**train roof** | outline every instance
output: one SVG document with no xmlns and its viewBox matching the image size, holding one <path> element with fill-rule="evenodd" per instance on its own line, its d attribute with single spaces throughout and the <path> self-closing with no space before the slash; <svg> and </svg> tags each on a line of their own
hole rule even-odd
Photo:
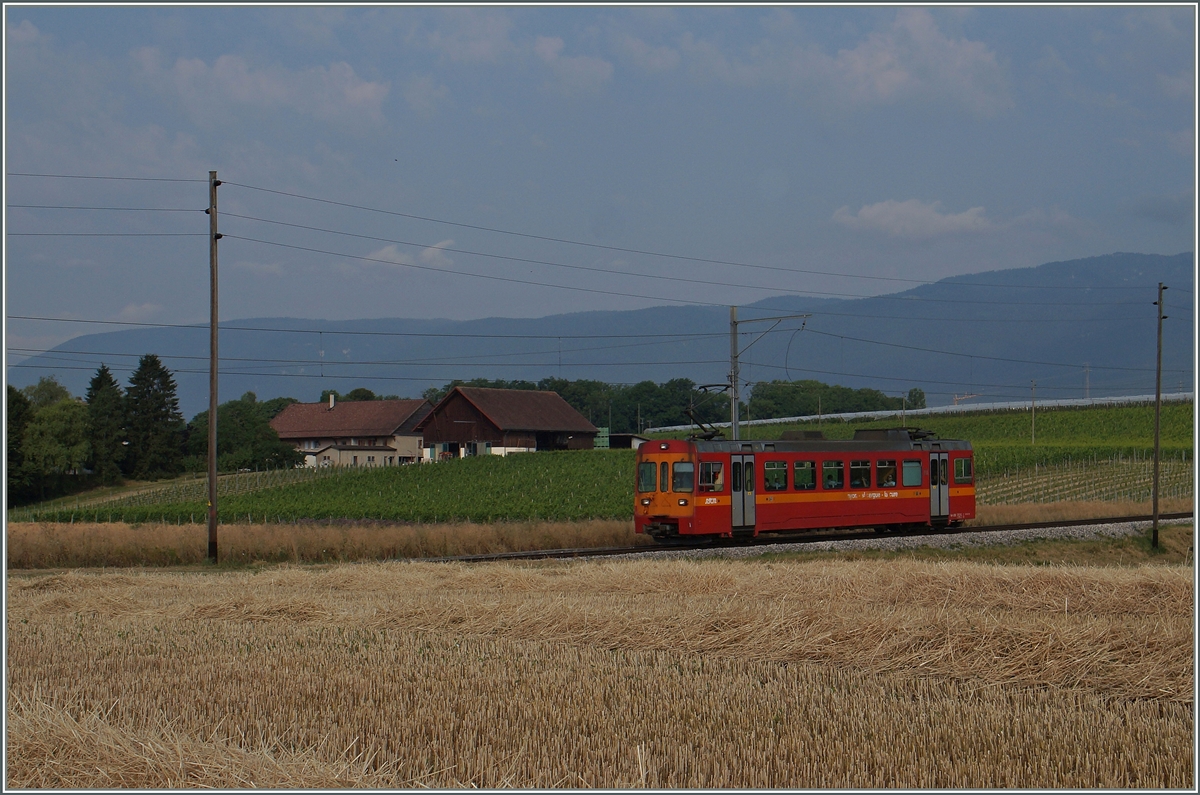
<svg viewBox="0 0 1200 795">
<path fill-rule="evenodd" d="M 772 440 L 696 440 L 694 444 L 699 452 L 724 452 L 733 453 L 756 452 L 831 452 L 880 451 L 884 450 L 907 451 L 972 450 L 971 442 L 963 440 L 938 439 L 932 432 L 911 428 L 896 428 L 892 429 L 859 429 L 852 440 L 828 440 L 819 432 L 803 432 L 786 434 L 784 439 Z"/>
</svg>

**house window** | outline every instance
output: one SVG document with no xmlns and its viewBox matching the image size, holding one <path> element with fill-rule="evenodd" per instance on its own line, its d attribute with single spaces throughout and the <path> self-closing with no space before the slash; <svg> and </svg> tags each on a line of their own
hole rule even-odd
<svg viewBox="0 0 1200 795">
<path fill-rule="evenodd" d="M 372 456 L 367 456 L 367 463 L 370 464 L 374 464 L 375 462 L 375 456 L 371 455 Z"/>
<path fill-rule="evenodd" d="M 352 464 L 356 466 L 357 466 L 358 462 L 358 456 L 356 455 L 352 457 Z"/>
</svg>

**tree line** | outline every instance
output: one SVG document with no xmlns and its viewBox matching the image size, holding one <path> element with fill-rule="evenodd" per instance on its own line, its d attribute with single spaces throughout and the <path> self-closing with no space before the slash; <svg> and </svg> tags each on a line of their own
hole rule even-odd
<svg viewBox="0 0 1200 795">
<path fill-rule="evenodd" d="M 143 355 L 124 389 L 105 365 L 98 367 L 83 399 L 74 397 L 51 376 L 21 390 L 8 385 L 7 470 L 9 507 L 128 480 L 153 480 L 207 470 L 208 412 L 203 410 L 186 423 L 179 409 L 174 377 L 154 354 Z M 457 380 L 425 390 L 421 395 L 435 404 L 455 386 L 554 391 L 597 427 L 609 427 L 611 433 L 636 433 L 650 427 L 729 421 L 728 393 L 702 388 L 689 379 L 621 385 L 583 379 L 574 381 L 550 377 L 539 381 L 490 379 Z M 742 420 L 925 407 L 925 395 L 920 389 L 911 389 L 905 397 L 891 397 L 872 389 L 855 389 L 808 380 L 759 382 L 753 386 L 748 401 L 739 404 Z M 279 439 L 269 421 L 296 399 L 284 396 L 260 402 L 252 391 L 218 406 L 218 470 L 225 472 L 245 469 L 290 467 L 302 462 L 302 454 Z M 369 389 L 357 388 L 344 394 L 331 390 L 321 391 L 321 403 L 332 395 L 339 401 L 397 399 L 396 395 L 377 396 Z"/>
<path fill-rule="evenodd" d="M 83 399 L 75 397 L 51 375 L 21 390 L 7 385 L 7 504 L 11 507 L 100 486 L 117 485 L 126 479 L 153 480 L 176 476 L 187 470 L 204 471 L 207 465 L 208 411 L 199 414 L 188 424 L 179 409 L 176 384 L 171 373 L 154 354 L 143 355 L 124 389 L 105 365 L 98 367 Z M 292 466 L 302 458 L 292 446 L 281 442 L 268 421 L 294 398 L 281 398 L 259 403 L 252 392 L 218 407 L 218 468 L 224 471 L 261 466 Z"/>
<path fill-rule="evenodd" d="M 692 424 L 692 416 L 706 424 L 730 421 L 729 393 L 701 388 L 689 379 L 674 379 L 661 384 L 645 381 L 632 385 L 615 385 L 593 380 L 570 380 L 550 377 L 539 381 L 490 379 L 454 380 L 441 387 L 428 388 L 422 395 L 435 404 L 456 386 L 554 391 L 596 426 L 609 427 L 611 433 L 638 433 L 646 428 Z M 748 401 L 739 402 L 739 419 L 761 419 L 865 411 L 899 410 L 926 407 L 923 390 L 914 387 L 903 397 L 892 397 L 870 387 L 857 389 L 810 380 L 760 382 L 753 384 Z"/>
</svg>

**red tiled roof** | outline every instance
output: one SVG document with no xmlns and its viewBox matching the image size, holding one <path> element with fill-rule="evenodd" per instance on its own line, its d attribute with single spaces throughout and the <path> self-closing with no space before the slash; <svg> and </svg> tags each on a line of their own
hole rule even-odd
<svg viewBox="0 0 1200 795">
<path fill-rule="evenodd" d="M 337 402 L 331 411 L 327 403 L 292 403 L 269 422 L 281 439 L 370 436 L 387 436 L 395 433 L 410 420 L 419 419 L 421 410 L 430 408 L 429 401 L 421 399 Z"/>
<path fill-rule="evenodd" d="M 599 430 L 554 391 L 513 390 L 458 386 L 451 391 L 417 427 L 426 425 L 435 412 L 458 392 L 502 431 L 542 431 L 595 433 Z"/>
</svg>

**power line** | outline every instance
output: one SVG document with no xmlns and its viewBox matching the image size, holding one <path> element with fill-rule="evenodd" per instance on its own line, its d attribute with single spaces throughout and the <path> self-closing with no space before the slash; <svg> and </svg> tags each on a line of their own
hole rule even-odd
<svg viewBox="0 0 1200 795">
<path fill-rule="evenodd" d="M 33 233 L 5 232 L 9 236 L 36 236 L 77 237 L 173 237 L 196 236 L 208 237 L 208 233 L 62 233 Z"/>
<path fill-rule="evenodd" d="M 976 353 L 960 353 L 953 351 L 939 351 L 935 348 L 924 348 L 911 345 L 902 345 L 898 342 L 882 342 L 878 340 L 866 340 L 861 337 L 830 333 L 809 328 L 809 333 L 824 336 L 830 336 L 840 340 L 851 340 L 855 342 L 867 342 L 871 345 L 880 345 L 891 348 L 901 348 L 907 351 L 919 351 L 923 353 L 936 353 L 953 357 L 965 357 L 969 359 L 987 359 L 993 361 L 1008 361 L 1015 364 L 1034 364 L 1052 367 L 1074 367 L 1078 370 L 1081 365 L 1075 364 L 1063 364 L 1059 361 L 1035 361 L 1031 359 L 1011 359 L 1004 357 L 993 357 Z M 1132 372 L 1152 372 L 1145 367 L 1115 367 L 1099 365 L 1091 365 L 1092 370 L 1122 370 Z M 1191 372 L 1187 370 L 1173 370 L 1170 372 Z"/>
<path fill-rule="evenodd" d="M 221 324 L 220 330 L 316 334 L 451 338 L 516 339 L 638 339 L 650 337 L 677 338 L 693 338 L 726 337 L 728 333 L 585 334 L 578 335 L 564 334 L 526 335 L 504 334 L 482 334 L 415 332 L 396 332 L 279 328 L 232 326 Z M 208 325 L 96 320 L 34 316 L 7 315 L 8 319 L 15 319 L 54 322 L 150 327 L 180 328 L 207 331 Z"/>
<path fill-rule="evenodd" d="M 120 176 L 94 175 L 74 175 L 8 172 L 6 176 L 69 179 L 81 179 L 133 181 L 166 182 L 187 183 L 200 182 L 207 183 L 208 179 L 172 178 L 155 178 Z"/>
<path fill-rule="evenodd" d="M 760 265 L 742 262 L 707 258 L 615 246 L 515 231 L 430 217 L 310 196 L 302 194 L 229 181 L 226 185 L 309 201 L 392 216 L 518 237 L 618 252 L 712 264 L 790 272 L 800 274 L 830 276 L 878 281 L 898 282 L 925 285 L 940 283 L 935 281 L 897 277 L 887 277 Z M 1130 289 L 1123 287 L 1080 287 L 1065 285 L 1018 285 L 975 282 L 971 283 L 946 282 L 955 286 L 968 286 L 1005 287 L 1035 289 Z"/>
<path fill-rule="evenodd" d="M 757 290 L 775 293 L 785 292 L 795 294 L 860 299 L 898 300 L 964 304 L 1001 304 L 1005 306 L 1038 305 L 1060 306 L 1059 302 L 974 301 L 965 299 L 939 299 L 911 296 L 869 295 L 805 289 L 793 291 L 779 285 L 764 286 L 725 282 L 687 277 L 677 277 L 598 267 L 568 264 L 554 261 L 513 256 L 461 249 L 330 229 L 227 212 L 224 216 L 304 230 L 425 249 L 435 249 L 442 252 L 456 253 L 522 263 L 543 265 L 568 269 L 684 283 Z M 796 274 L 805 273 L 794 269 L 769 266 L 745 265 L 750 267 Z M 1084 306 L 1122 306 L 1135 304 L 1121 302 L 1112 304 L 1093 302 Z M 460 273 L 464 272 L 438 268 L 439 271 Z M 997 322 L 1021 322 L 1007 319 Z M 1056 318 L 1053 322 L 1067 322 Z M 1087 319 L 1098 322 L 1103 319 Z"/>
<path fill-rule="evenodd" d="M 695 300 L 691 300 L 626 292 L 572 286 L 440 268 L 432 266 L 424 266 L 397 260 L 381 259 L 247 237 L 226 233 L 222 237 L 313 253 L 441 273 L 446 273 L 467 277 L 572 291 L 691 305 L 725 307 L 730 304 Z M 968 301 L 961 300 L 887 296 L 875 296 L 883 300 L 914 301 L 961 304 L 965 303 L 1010 306 L 1016 305 L 1031 306 L 1039 305 L 1050 306 L 1062 306 L 1061 302 Z M 781 288 L 744 285 L 722 285 L 779 293 Z M 1097 303 L 1088 306 L 1135 306 L 1140 304 L 1132 302 Z"/>
<path fill-rule="evenodd" d="M 191 212 L 204 213 L 205 209 L 187 208 L 144 208 L 122 207 L 84 206 L 9 204 L 8 208 L 43 209 L 76 210 L 107 211 L 161 212 Z"/>
</svg>

